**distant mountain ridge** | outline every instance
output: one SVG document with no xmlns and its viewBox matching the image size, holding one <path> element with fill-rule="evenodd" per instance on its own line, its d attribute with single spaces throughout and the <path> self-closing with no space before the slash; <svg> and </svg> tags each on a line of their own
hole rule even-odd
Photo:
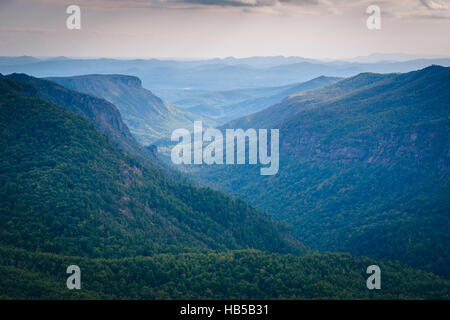
<svg viewBox="0 0 450 320">
<path fill-rule="evenodd" d="M 220 118 L 220 123 L 225 123 L 230 120 L 238 118 L 245 115 L 254 113 L 264 109 L 278 102 L 280 102 L 288 96 L 293 94 L 326 86 L 341 80 L 343 78 L 321 76 L 319 77 L 299 84 L 295 84 L 290 86 L 278 93 L 270 96 L 247 100 L 240 103 L 231 105 L 226 107 L 226 115 Z"/>
<path fill-rule="evenodd" d="M 181 91 L 186 88 L 211 91 L 280 86 L 307 81 L 322 75 L 337 77 L 349 77 L 364 72 L 376 72 L 380 73 L 395 72 L 407 72 L 425 67 L 431 64 L 450 66 L 450 59 L 446 58 L 426 59 L 417 59 L 405 61 L 390 61 L 371 63 L 362 63 L 347 61 L 325 61 L 292 57 L 256 57 L 245 59 L 235 59 L 178 60 L 138 59 L 129 60 L 109 59 L 48 59 L 17 64 L 15 61 L 10 64 L 5 60 L 5 65 L 0 65 L 0 73 L 26 73 L 38 77 L 61 76 L 74 76 L 82 74 L 126 74 L 136 76 L 142 79 L 144 87 L 149 88 L 159 96 L 167 100 L 160 92 L 164 89 L 177 89 Z"/>
<path fill-rule="evenodd" d="M 342 78 L 320 76 L 320 77 L 301 83 L 296 83 L 285 86 L 278 87 L 242 89 L 229 91 L 207 92 L 195 94 L 185 93 L 185 98 L 178 100 L 174 99 L 174 104 L 183 108 L 195 114 L 200 114 L 214 119 L 219 125 L 231 120 L 259 111 L 276 103 L 279 102 L 291 94 L 324 86 L 336 82 Z"/>
<path fill-rule="evenodd" d="M 84 75 L 86 76 L 66 77 L 52 77 L 48 79 L 70 89 L 100 97 L 116 105 L 119 109 L 124 120 L 136 138 L 141 144 L 148 145 L 160 139 L 170 139 L 171 132 L 178 128 L 187 127 L 191 127 L 195 117 L 187 112 L 178 109 L 165 102 L 148 90 L 143 88 L 141 80 L 137 77 L 124 75 Z"/>
<path fill-rule="evenodd" d="M 256 113 L 237 119 L 231 121 L 223 125 L 225 128 L 240 127 L 244 128 L 253 127 L 267 127 L 271 128 L 282 123 L 297 113 L 315 107 L 315 105 L 324 101 L 329 101 L 331 104 L 335 99 L 339 99 L 346 94 L 353 93 L 357 90 L 365 89 L 368 86 L 381 81 L 387 81 L 388 79 L 395 78 L 397 74 L 390 74 L 386 75 L 378 74 L 364 73 L 353 77 L 345 79 L 331 86 L 311 91 L 291 93 L 289 97 L 282 101 Z"/>
</svg>

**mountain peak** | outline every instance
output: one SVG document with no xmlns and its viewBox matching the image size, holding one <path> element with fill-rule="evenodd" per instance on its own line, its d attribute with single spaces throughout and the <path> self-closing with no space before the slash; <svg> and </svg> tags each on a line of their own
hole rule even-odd
<svg viewBox="0 0 450 320">
<path fill-rule="evenodd" d="M 433 64 L 429 66 L 417 71 L 417 72 L 421 73 L 436 72 L 441 72 L 447 70 L 445 71 L 450 71 L 450 67 L 446 67 L 439 65 Z"/>
</svg>

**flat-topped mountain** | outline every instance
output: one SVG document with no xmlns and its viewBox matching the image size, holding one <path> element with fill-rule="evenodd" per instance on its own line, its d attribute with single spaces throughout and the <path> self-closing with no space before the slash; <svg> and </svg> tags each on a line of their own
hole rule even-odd
<svg viewBox="0 0 450 320">
<path fill-rule="evenodd" d="M 145 148 L 137 142 L 122 119 L 120 112 L 115 105 L 101 98 L 67 89 L 55 83 L 48 80 L 32 77 L 25 74 L 12 74 L 4 77 L 33 87 L 36 91 L 36 95 L 43 99 L 61 106 L 68 110 L 80 115 L 91 121 L 95 125 L 97 129 L 104 133 L 116 144 L 123 150 L 133 156 L 145 161 L 152 161 L 155 157 Z"/>
<path fill-rule="evenodd" d="M 104 99 L 116 105 L 126 123 L 135 137 L 141 144 L 148 145 L 160 139 L 169 139 L 173 130 L 186 127 L 191 127 L 195 117 L 194 116 L 171 105 L 165 102 L 151 92 L 143 87 L 140 79 L 136 77 L 123 75 L 82 75 L 84 76 L 66 77 L 53 77 L 48 79 L 61 85 L 69 89 L 93 95 Z"/>
</svg>

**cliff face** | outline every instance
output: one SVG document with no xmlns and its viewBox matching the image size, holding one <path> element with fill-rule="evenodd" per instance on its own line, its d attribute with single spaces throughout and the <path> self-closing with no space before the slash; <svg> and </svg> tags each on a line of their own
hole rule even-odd
<svg viewBox="0 0 450 320">
<path fill-rule="evenodd" d="M 48 79 L 67 88 L 99 97 L 104 99 L 116 105 L 120 112 L 125 122 L 137 140 L 142 144 L 147 145 L 151 144 L 160 139 L 169 139 L 173 130 L 180 128 L 188 128 L 192 127 L 194 117 L 189 113 L 183 111 L 165 102 L 148 90 L 142 87 L 141 80 L 137 77 L 121 75 L 84 75 L 86 76 L 66 77 L 56 77 Z"/>
<path fill-rule="evenodd" d="M 100 131 L 105 134 L 116 144 L 126 152 L 143 160 L 148 161 L 152 161 L 152 155 L 143 147 L 139 145 L 122 119 L 121 114 L 116 106 L 105 100 L 88 94 L 84 94 L 67 89 L 53 82 L 47 80 L 35 78 L 24 74 L 12 74 L 5 77 L 27 85 L 27 87 L 34 88 L 36 94 L 40 97 L 48 101 L 59 105 L 90 120 L 96 127 Z M 127 77 L 119 79 L 135 85 L 140 85 L 140 79 L 133 77 Z"/>
<path fill-rule="evenodd" d="M 292 237 L 284 227 L 275 223 L 265 214 L 257 211 L 243 202 L 206 188 L 201 188 L 175 180 L 164 171 L 147 166 L 138 160 L 123 153 L 87 119 L 31 93 L 34 89 L 8 78 L 0 77 L 0 161 L 1 165 L 0 176 L 0 245 L 20 248 L 24 250 L 90 257 L 132 257 L 160 252 L 180 252 L 189 248 L 193 250 L 219 250 L 252 248 L 274 252 L 300 253 L 305 251 L 304 246 Z"/>
</svg>

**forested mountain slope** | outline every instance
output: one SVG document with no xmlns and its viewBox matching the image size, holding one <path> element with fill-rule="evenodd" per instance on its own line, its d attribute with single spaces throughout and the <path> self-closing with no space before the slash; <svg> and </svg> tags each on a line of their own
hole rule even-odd
<svg viewBox="0 0 450 320">
<path fill-rule="evenodd" d="M 57 105 L 41 99 L 36 88 L 4 77 L 0 79 L 0 299 L 91 299 L 95 298 L 138 299 L 316 299 L 321 298 L 364 299 L 449 299 L 450 283 L 434 275 L 395 263 L 389 263 L 365 258 L 357 259 L 347 254 L 310 254 L 296 255 L 283 253 L 305 253 L 305 248 L 289 234 L 287 229 L 273 223 L 266 215 L 256 211 L 240 200 L 234 200 L 213 190 L 175 183 L 161 171 L 146 166 L 126 155 L 86 119 Z M 383 290 L 367 290 L 366 285 L 366 267 L 374 263 L 383 269 Z M 80 266 L 82 273 L 82 290 L 66 289 L 66 267 L 73 264 Z"/>
<path fill-rule="evenodd" d="M 356 259 L 348 254 L 311 254 L 300 256 L 267 253 L 254 250 L 246 250 L 211 253 L 158 254 L 148 257 L 142 257 L 115 259 L 92 259 L 26 251 L 0 246 L 0 298 L 31 299 L 283 299 L 449 299 L 450 282 L 431 274 L 395 263 L 386 263 L 366 258 Z M 82 270 L 82 290 L 68 290 L 66 286 L 66 267 L 76 262 Z M 382 290 L 368 290 L 366 286 L 366 267 L 374 264 L 380 266 L 382 273 Z"/>
<path fill-rule="evenodd" d="M 267 215 L 257 212 L 242 201 L 233 200 L 217 191 L 176 183 L 162 171 L 149 167 L 126 155 L 110 142 L 105 135 L 100 134 L 89 121 L 59 106 L 40 99 L 33 87 L 2 77 L 0 81 L 0 122 L 1 126 L 0 145 L 1 150 L 0 193 L 0 238 L 2 244 L 32 250 L 93 257 L 116 257 L 141 255 L 159 252 L 181 251 L 187 248 L 200 249 L 237 249 L 252 248 L 271 251 L 288 252 L 303 252 L 303 246 L 290 236 L 287 230 L 274 224 Z"/>
<path fill-rule="evenodd" d="M 173 130 L 180 128 L 190 128 L 195 119 L 194 115 L 179 109 L 165 102 L 148 90 L 142 87 L 141 80 L 137 77 L 121 75 L 82 75 L 84 76 L 66 77 L 55 77 L 48 79 L 70 89 L 89 94 L 105 99 L 117 106 L 124 120 L 136 138 L 141 144 L 148 145 L 160 139 L 169 139 Z"/>
<path fill-rule="evenodd" d="M 402 74 L 362 74 L 323 88 L 292 96 L 281 103 L 255 114 L 229 123 L 224 127 L 239 128 L 280 128 L 280 170 L 277 176 L 261 177 L 256 166 L 219 166 L 199 169 L 198 175 L 202 175 L 204 180 L 246 200 L 260 208 L 268 210 L 276 218 L 293 225 L 300 239 L 309 246 L 326 251 L 345 251 L 355 254 L 399 261 L 443 275 L 450 276 L 450 250 L 447 244 L 450 240 L 450 185 L 449 181 L 450 127 L 450 68 L 432 66 L 419 71 Z"/>
<path fill-rule="evenodd" d="M 32 77 L 25 74 L 12 74 L 5 77 L 22 83 L 31 86 L 36 89 L 36 93 L 40 98 L 59 105 L 90 120 L 98 130 L 104 133 L 116 144 L 123 150 L 129 154 L 151 164 L 156 164 L 155 157 L 145 148 L 138 143 L 130 132 L 128 127 L 123 121 L 120 113 L 116 106 L 105 100 L 94 96 L 67 89 L 51 81 Z"/>
</svg>

